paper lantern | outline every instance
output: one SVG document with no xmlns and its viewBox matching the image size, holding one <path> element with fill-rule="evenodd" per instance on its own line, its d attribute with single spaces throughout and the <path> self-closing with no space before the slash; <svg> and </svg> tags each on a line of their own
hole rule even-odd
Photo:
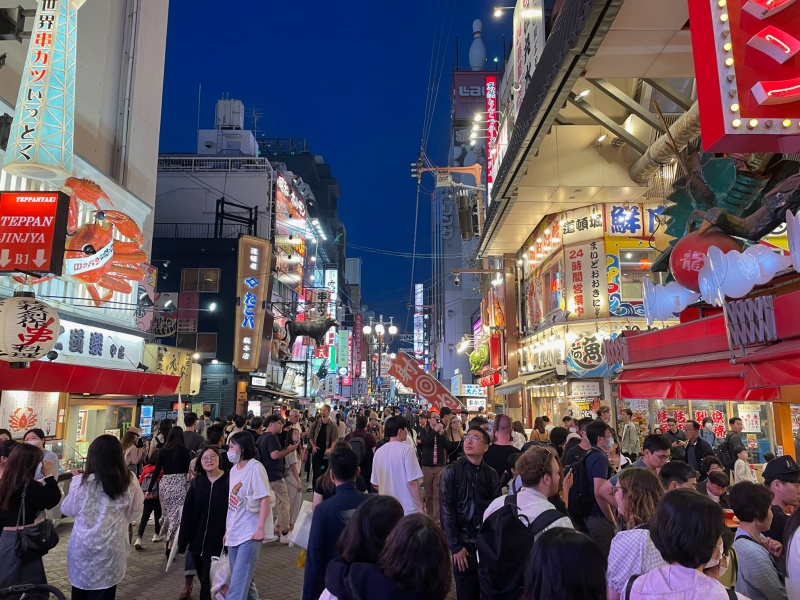
<svg viewBox="0 0 800 600">
<path fill-rule="evenodd" d="M 10 363 L 10 368 L 27 368 L 29 362 L 46 356 L 56 345 L 60 330 L 60 321 L 56 310 L 47 304 L 36 299 L 32 292 L 15 292 L 14 297 L 0 301 L 0 359 Z"/>
<path fill-rule="evenodd" d="M 698 279 L 698 273 L 705 264 L 708 248 L 714 246 L 720 249 L 724 253 L 741 250 L 739 243 L 732 237 L 716 229 L 712 229 L 702 234 L 698 232 L 689 233 L 678 241 L 675 245 L 670 256 L 670 271 L 677 282 L 686 289 L 696 292 L 700 291 Z"/>
</svg>

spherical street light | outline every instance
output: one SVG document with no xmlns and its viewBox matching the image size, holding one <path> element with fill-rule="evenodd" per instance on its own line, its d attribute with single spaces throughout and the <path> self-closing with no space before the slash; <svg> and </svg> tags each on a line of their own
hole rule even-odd
<svg viewBox="0 0 800 600">
<path fill-rule="evenodd" d="M 392 325 L 389 326 L 388 330 L 389 334 L 393 336 L 396 335 L 398 330 L 396 326 L 392 324 Z"/>
<path fill-rule="evenodd" d="M 383 335 L 385 331 L 384 325 L 382 323 L 378 323 L 375 327 L 375 332 L 379 335 Z"/>
<path fill-rule="evenodd" d="M 372 332 L 372 327 L 369 325 L 365 325 L 363 328 L 363 333 L 366 335 L 370 335 Z"/>
</svg>

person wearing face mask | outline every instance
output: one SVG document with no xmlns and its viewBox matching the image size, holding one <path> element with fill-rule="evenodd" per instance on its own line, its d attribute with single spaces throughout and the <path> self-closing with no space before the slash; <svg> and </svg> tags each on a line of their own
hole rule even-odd
<svg viewBox="0 0 800 600">
<path fill-rule="evenodd" d="M 36 446 L 44 452 L 44 460 L 51 461 L 55 466 L 55 475 L 57 479 L 60 470 L 60 462 L 57 455 L 51 451 L 45 449 L 44 445 L 45 439 L 45 435 L 42 429 L 38 428 L 34 428 L 27 431 L 23 438 L 24 443 Z M 35 479 L 38 481 L 44 481 L 44 476 L 42 470 L 42 464 L 37 467 Z"/>
<path fill-rule="evenodd" d="M 771 492 L 765 486 L 749 482 L 743 482 L 733 486 L 730 491 L 731 503 L 734 513 L 740 522 L 735 538 L 734 545 L 738 560 L 737 590 L 752 600 L 784 600 L 788 598 L 785 585 L 780 575 L 775 561 L 783 555 L 783 544 L 762 535 L 769 530 L 773 519 L 771 508 Z"/>
<path fill-rule="evenodd" d="M 700 432 L 700 438 L 709 444 L 711 448 L 714 448 L 717 440 L 717 436 L 714 432 L 714 425 L 712 419 L 709 417 L 705 417 L 702 421 L 702 428 Z"/>
</svg>

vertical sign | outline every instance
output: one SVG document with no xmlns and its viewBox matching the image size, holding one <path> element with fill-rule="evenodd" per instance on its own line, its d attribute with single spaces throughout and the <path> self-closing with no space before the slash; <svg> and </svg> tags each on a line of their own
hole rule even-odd
<svg viewBox="0 0 800 600">
<path fill-rule="evenodd" d="M 357 312 L 354 316 L 354 327 L 352 353 L 352 360 L 354 375 L 356 377 L 362 377 L 362 367 L 363 327 L 363 315 Z"/>
<path fill-rule="evenodd" d="M 143 279 L 138 283 L 137 292 L 137 303 L 135 312 L 136 320 L 136 329 L 150 334 L 154 315 L 155 289 L 158 273 L 157 267 L 144 263 L 141 267 L 145 275 Z"/>
<path fill-rule="evenodd" d="M 703 149 L 712 152 L 797 152 L 800 148 L 800 79 L 797 74 L 800 70 L 800 4 L 792 0 L 688 0 L 692 43 L 696 76 Z"/>
<path fill-rule="evenodd" d="M 338 271 L 335 269 L 327 269 L 325 272 L 324 284 L 329 293 L 328 302 L 328 314 L 333 318 L 337 317 L 338 282 Z"/>
<path fill-rule="evenodd" d="M 424 355 L 424 288 L 423 284 L 415 284 L 414 298 L 414 354 L 418 357 Z"/>
<path fill-rule="evenodd" d="M 544 13 L 542 0 L 517 0 L 513 17 L 513 41 L 512 54 L 514 73 L 514 81 L 520 86 L 516 96 L 515 109 L 515 115 L 518 114 L 533 73 L 544 48 L 545 38 Z"/>
<path fill-rule="evenodd" d="M 607 286 L 602 286 L 605 279 L 605 265 L 601 263 L 600 247 L 603 240 L 596 240 L 580 244 L 570 246 L 565 249 L 566 277 L 565 285 L 567 310 L 577 318 L 599 318 L 607 315 L 608 306 L 607 295 Z"/>
<path fill-rule="evenodd" d="M 77 11 L 85 0 L 38 0 L 29 46 L 20 86 L 3 168 L 14 175 L 47 180 L 63 179 L 71 175 L 73 155 L 74 112 L 77 20 Z"/>
<path fill-rule="evenodd" d="M 487 162 L 486 167 L 487 179 L 487 183 L 491 184 L 494 158 L 498 134 L 498 116 L 497 93 L 497 75 L 487 75 L 485 81 L 486 97 L 486 101 L 485 105 L 486 109 L 487 142 Z"/>
<path fill-rule="evenodd" d="M 249 372 L 257 369 L 263 331 L 264 309 L 269 289 L 269 272 L 271 261 L 271 246 L 269 241 L 251 236 L 242 236 L 239 241 L 237 283 L 237 299 L 235 328 L 234 369 Z"/>
<path fill-rule="evenodd" d="M 349 344 L 350 330 L 342 328 L 340 328 L 337 333 L 337 350 L 336 367 L 347 367 L 349 363 Z"/>
</svg>

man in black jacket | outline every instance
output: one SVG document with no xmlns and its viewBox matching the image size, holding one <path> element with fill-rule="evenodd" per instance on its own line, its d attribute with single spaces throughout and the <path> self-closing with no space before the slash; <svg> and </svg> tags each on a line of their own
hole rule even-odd
<svg viewBox="0 0 800 600">
<path fill-rule="evenodd" d="M 420 443 L 420 459 L 423 475 L 423 485 L 425 492 L 425 513 L 439 525 L 440 519 L 440 489 L 440 477 L 447 463 L 448 441 L 444 434 L 441 419 L 434 418 L 427 421 L 426 427 L 422 428 L 419 435 Z"/>
<path fill-rule="evenodd" d="M 454 571 L 458 600 L 479 600 L 480 592 L 475 543 L 482 521 L 483 513 L 491 502 L 501 494 L 500 483 L 498 473 L 483 462 L 483 457 L 490 444 L 489 433 L 479 427 L 470 427 L 464 438 L 462 457 L 445 468 L 440 478 L 440 500 L 441 524 L 453 555 Z"/>
<path fill-rule="evenodd" d="M 707 456 L 713 456 L 714 452 L 710 445 L 700 437 L 701 425 L 696 421 L 692 420 L 685 423 L 685 432 L 687 440 L 685 448 L 685 454 L 686 462 L 700 473 L 700 466 L 703 459 Z"/>
</svg>

